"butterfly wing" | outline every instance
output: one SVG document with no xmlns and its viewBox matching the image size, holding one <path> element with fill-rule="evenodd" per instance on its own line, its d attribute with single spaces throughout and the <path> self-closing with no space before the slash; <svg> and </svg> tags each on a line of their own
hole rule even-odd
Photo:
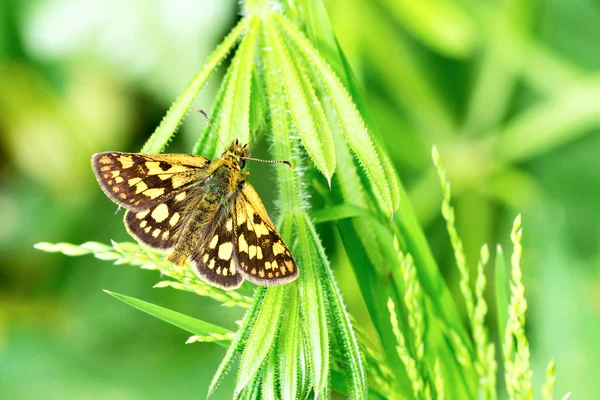
<svg viewBox="0 0 600 400">
<path fill-rule="evenodd" d="M 217 221 L 206 228 L 210 230 L 202 234 L 203 239 L 199 242 L 199 246 L 193 251 L 189 258 L 191 264 L 202 279 L 217 287 L 227 290 L 232 290 L 240 287 L 244 280 L 239 270 L 239 263 L 235 249 L 235 230 L 233 229 L 234 217 L 231 211 L 233 209 L 229 203 L 222 206 L 220 211 L 216 215 Z"/>
<path fill-rule="evenodd" d="M 235 232 L 235 251 L 242 275 L 251 282 L 265 286 L 270 286 L 288 283 L 296 279 L 298 275 L 297 265 L 290 251 L 283 241 L 277 230 L 268 215 L 258 195 L 254 189 L 248 182 L 244 182 L 242 189 L 236 199 L 234 220 Z"/>
<path fill-rule="evenodd" d="M 211 161 L 203 157 L 183 154 L 142 154 L 109 152 L 92 155 L 92 165 L 96 178 L 105 194 L 116 203 L 130 210 L 141 211 L 149 210 L 173 196 L 185 197 L 186 188 L 210 174 Z"/>
<path fill-rule="evenodd" d="M 126 228 L 129 234 L 139 242 L 157 250 L 167 251 L 174 247 L 179 237 L 180 229 L 184 222 L 185 210 L 185 198 L 175 195 L 160 203 L 142 211 L 128 210 L 125 214 L 124 219 Z"/>
</svg>

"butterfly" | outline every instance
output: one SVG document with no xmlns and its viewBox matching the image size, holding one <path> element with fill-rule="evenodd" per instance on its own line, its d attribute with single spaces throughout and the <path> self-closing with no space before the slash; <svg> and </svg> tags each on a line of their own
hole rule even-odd
<svg viewBox="0 0 600 400">
<path fill-rule="evenodd" d="M 94 154 L 91 161 L 93 170 L 100 186 L 104 192 L 113 202 L 126 209 L 124 220 L 127 231 L 140 243 L 153 249 L 168 252 L 168 260 L 181 267 L 188 260 L 200 277 L 209 284 L 227 290 L 238 288 L 245 279 L 258 285 L 271 286 L 293 282 L 298 276 L 297 263 L 275 227 L 255 189 L 246 180 L 250 172 L 242 172 L 249 155 L 249 148 L 236 140 L 222 155 L 220 159 L 213 161 L 201 156 L 182 154 L 148 154 L 109 152 Z"/>
</svg>

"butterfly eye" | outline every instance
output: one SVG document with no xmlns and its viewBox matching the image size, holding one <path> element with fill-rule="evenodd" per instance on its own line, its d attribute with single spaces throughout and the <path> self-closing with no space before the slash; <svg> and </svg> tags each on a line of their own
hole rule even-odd
<svg viewBox="0 0 600 400">
<path fill-rule="evenodd" d="M 239 163 L 240 169 L 243 169 L 245 167 L 246 161 L 243 159 L 241 159 Z"/>
</svg>

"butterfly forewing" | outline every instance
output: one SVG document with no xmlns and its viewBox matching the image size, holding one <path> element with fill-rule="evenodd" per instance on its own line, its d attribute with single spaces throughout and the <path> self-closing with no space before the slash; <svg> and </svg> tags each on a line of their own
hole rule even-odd
<svg viewBox="0 0 600 400">
<path fill-rule="evenodd" d="M 142 154 L 110 152 L 95 154 L 92 158 L 92 166 L 99 184 L 107 196 L 116 203 L 128 209 L 142 211 L 147 210 L 163 202 L 176 194 L 182 196 L 188 186 L 197 182 L 206 176 L 210 161 L 204 157 L 181 154 Z"/>
<path fill-rule="evenodd" d="M 267 286 L 282 284 L 293 281 L 298 275 L 297 265 L 290 251 L 284 243 L 269 217 L 257 193 L 249 183 L 245 182 L 235 205 L 235 233 L 237 256 L 241 271 L 245 278 L 254 283 Z"/>
</svg>

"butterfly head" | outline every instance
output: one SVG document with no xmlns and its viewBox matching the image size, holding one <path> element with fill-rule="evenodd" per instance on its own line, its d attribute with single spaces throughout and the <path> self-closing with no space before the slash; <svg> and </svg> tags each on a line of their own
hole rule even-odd
<svg viewBox="0 0 600 400">
<path fill-rule="evenodd" d="M 249 157 L 250 153 L 250 150 L 246 143 L 243 145 L 236 139 L 228 149 L 222 154 L 222 159 L 228 161 L 235 166 L 242 170 L 245 165 L 245 158 Z"/>
</svg>

